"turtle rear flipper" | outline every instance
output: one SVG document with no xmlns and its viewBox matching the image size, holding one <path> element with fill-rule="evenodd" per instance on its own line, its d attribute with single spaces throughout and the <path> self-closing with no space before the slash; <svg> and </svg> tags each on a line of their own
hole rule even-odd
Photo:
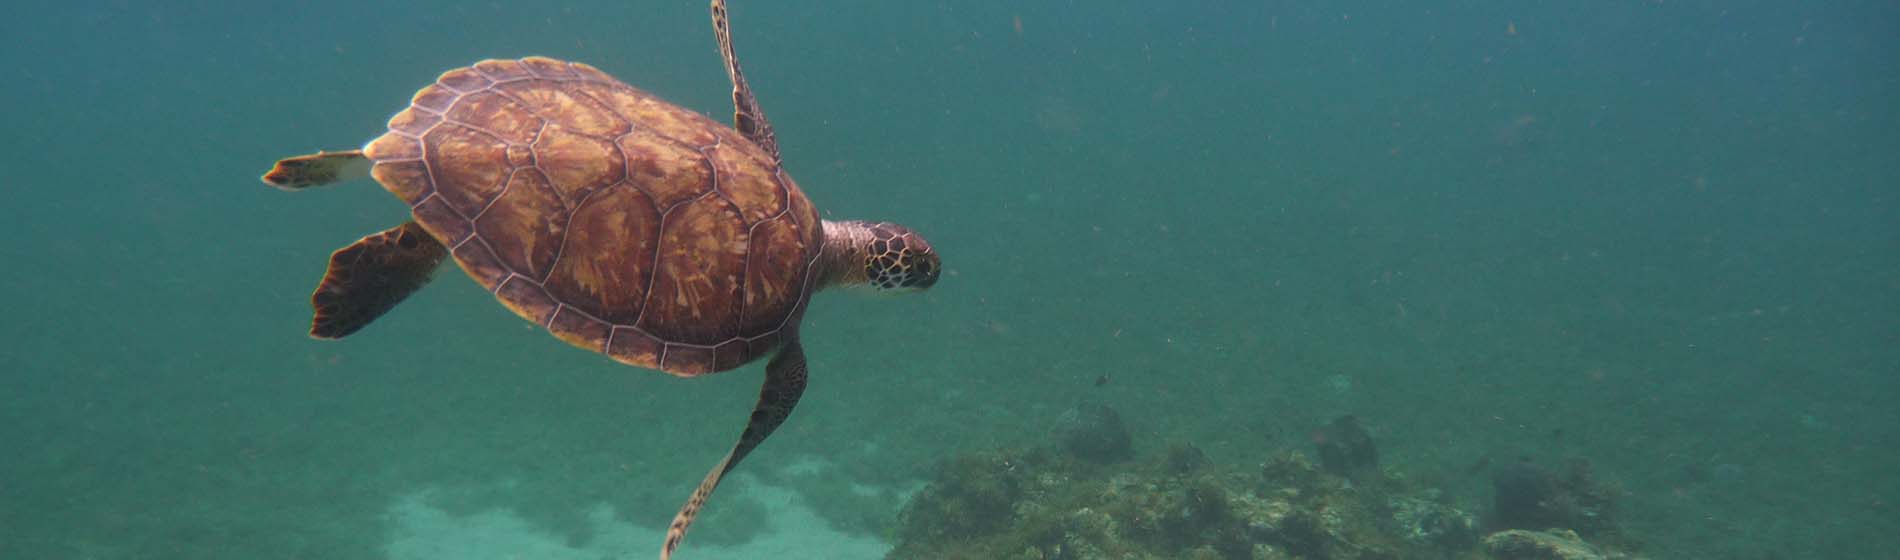
<svg viewBox="0 0 1900 560">
<path fill-rule="evenodd" d="M 360 149 L 335 152 L 321 151 L 317 153 L 278 160 L 270 171 L 261 177 L 264 182 L 281 190 L 292 191 L 310 187 L 364 178 L 368 176 L 371 164 Z"/>
<path fill-rule="evenodd" d="M 311 298 L 314 314 L 310 336 L 323 339 L 341 338 L 359 330 L 425 285 L 447 252 L 447 248 L 413 221 L 362 239 L 333 253 L 325 276 Z"/>
</svg>

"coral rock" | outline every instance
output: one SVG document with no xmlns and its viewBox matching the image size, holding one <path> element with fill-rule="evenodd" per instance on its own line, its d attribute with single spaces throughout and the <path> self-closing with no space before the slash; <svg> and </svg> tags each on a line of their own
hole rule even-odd
<svg viewBox="0 0 1900 560">
<path fill-rule="evenodd" d="M 1126 460 L 1133 456 L 1132 439 L 1120 416 L 1113 408 L 1097 403 L 1085 403 L 1067 411 L 1058 421 L 1054 429 L 1054 437 L 1061 449 L 1078 458 L 1098 464 L 1107 464 Z"/>
<path fill-rule="evenodd" d="M 1556 529 L 1547 531 L 1509 530 L 1492 534 L 1484 539 L 1484 549 L 1492 560 L 1621 560 L 1634 558 L 1620 553 L 1600 549 L 1585 542 L 1573 531 Z"/>
<path fill-rule="evenodd" d="M 1316 432 L 1314 438 L 1323 465 L 1328 473 L 1356 480 L 1366 475 L 1367 471 L 1376 470 L 1378 461 L 1376 448 L 1370 434 L 1354 416 L 1346 415 L 1335 419 L 1332 423 Z"/>
<path fill-rule="evenodd" d="M 1494 493 L 1493 522 L 1496 527 L 1510 529 L 1543 529 L 1557 527 L 1572 529 L 1592 539 L 1617 537 L 1616 500 L 1622 492 L 1617 486 L 1597 481 L 1588 462 L 1580 459 L 1574 459 L 1565 463 L 1562 471 L 1554 472 L 1530 461 L 1522 461 L 1500 468 L 1493 476 Z"/>
</svg>

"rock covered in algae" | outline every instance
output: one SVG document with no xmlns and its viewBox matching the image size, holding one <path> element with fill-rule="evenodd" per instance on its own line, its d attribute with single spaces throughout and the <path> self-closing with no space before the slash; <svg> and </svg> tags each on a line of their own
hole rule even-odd
<svg viewBox="0 0 1900 560">
<path fill-rule="evenodd" d="M 900 513 L 897 537 L 904 542 L 956 542 L 1011 531 L 1010 524 L 1029 491 L 1040 490 L 1046 485 L 1032 484 L 1026 464 L 1033 462 L 1040 466 L 1050 459 L 1044 454 L 1027 456 L 1011 451 L 992 451 L 957 456 L 944 464 L 935 480 L 917 493 Z"/>
<path fill-rule="evenodd" d="M 913 497 L 899 516 L 890 559 L 1000 560 L 1485 560 L 1577 560 L 1633 558 L 1619 551 L 1636 546 L 1618 532 L 1613 515 L 1617 486 L 1596 480 L 1586 461 L 1572 460 L 1556 473 L 1528 462 L 1507 466 L 1497 473 L 1491 527 L 1506 530 L 1481 539 L 1478 518 L 1454 505 L 1439 489 L 1413 482 L 1392 465 L 1380 466 L 1370 434 L 1354 417 L 1342 417 L 1314 434 L 1320 463 L 1299 452 L 1282 449 L 1251 469 L 1218 463 L 1192 444 L 1177 443 L 1146 457 L 1135 458 L 1128 433 L 1113 409 L 1098 404 L 1081 406 L 1064 415 L 1047 447 L 987 451 L 956 456 L 943 463 L 935 479 Z"/>
<path fill-rule="evenodd" d="M 1539 530 L 1556 527 L 1571 529 L 1592 540 L 1619 540 L 1617 516 L 1617 499 L 1623 492 L 1617 485 L 1597 480 L 1587 459 L 1574 458 L 1565 462 L 1560 470 L 1553 470 L 1526 459 L 1500 468 L 1493 475 L 1493 496 L 1492 524 L 1498 528 Z"/>
<path fill-rule="evenodd" d="M 1531 531 L 1514 529 L 1495 533 L 1484 539 L 1485 552 L 1494 560 L 1633 560 L 1637 558 L 1619 552 L 1602 549 L 1584 542 L 1575 532 L 1563 529 L 1554 529 L 1546 531 Z"/>
<path fill-rule="evenodd" d="M 1347 415 L 1337 418 L 1326 426 L 1315 431 L 1313 437 L 1322 464 L 1328 473 L 1355 479 L 1377 469 L 1378 463 L 1376 447 L 1368 430 L 1362 426 L 1355 416 Z"/>
<path fill-rule="evenodd" d="M 1095 403 L 1084 403 L 1065 412 L 1056 422 L 1053 437 L 1062 450 L 1080 459 L 1103 464 L 1125 460 L 1133 456 L 1132 439 L 1118 412 L 1105 404 Z"/>
<path fill-rule="evenodd" d="M 1440 501 L 1435 491 L 1416 487 L 1386 470 L 1355 483 L 1327 473 L 1301 453 L 1277 453 L 1256 469 L 1216 464 L 1191 446 L 1178 445 L 1138 461 L 1103 465 L 1054 449 L 991 451 L 960 456 L 945 463 L 936 478 L 909 502 L 900 518 L 891 559 L 1158 560 L 1167 559 L 1228 560 L 1330 559 L 1358 560 L 1471 558 L 1477 551 L 1476 518 Z"/>
</svg>

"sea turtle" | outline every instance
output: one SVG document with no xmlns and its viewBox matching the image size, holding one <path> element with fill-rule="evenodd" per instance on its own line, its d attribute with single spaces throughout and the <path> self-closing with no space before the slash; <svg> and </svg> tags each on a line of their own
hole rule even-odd
<svg viewBox="0 0 1900 560">
<path fill-rule="evenodd" d="M 387 132 L 359 150 L 326 152 L 280 160 L 262 180 L 287 191 L 370 176 L 411 208 L 412 220 L 335 251 L 314 295 L 312 337 L 331 339 L 353 334 L 424 285 L 446 255 L 511 310 L 570 343 L 624 363 L 687 377 L 731 370 L 772 352 L 760 397 L 739 440 L 691 494 L 668 529 L 660 558 L 668 558 L 720 480 L 787 418 L 806 386 L 807 367 L 799 338 L 799 321 L 813 292 L 828 287 L 854 285 L 907 293 L 932 287 L 941 272 L 939 257 L 921 236 L 896 223 L 824 220 L 782 167 L 774 133 L 744 77 L 732 47 L 724 0 L 711 1 L 717 43 L 733 86 L 735 125 L 730 128 L 619 81 L 590 66 L 540 57 L 485 61 L 444 73 L 389 121 Z"/>
</svg>

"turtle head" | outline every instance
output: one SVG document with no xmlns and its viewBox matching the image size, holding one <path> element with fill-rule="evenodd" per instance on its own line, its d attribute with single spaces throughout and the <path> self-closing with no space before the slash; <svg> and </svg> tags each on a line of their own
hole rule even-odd
<svg viewBox="0 0 1900 560">
<path fill-rule="evenodd" d="M 878 290 L 907 292 L 928 289 L 936 283 L 942 270 L 939 257 L 923 237 L 910 229 L 894 223 L 877 223 L 870 226 L 874 234 L 866 249 L 862 265 L 869 285 Z"/>
<path fill-rule="evenodd" d="M 936 283 L 942 270 L 939 256 L 923 237 L 906 227 L 894 223 L 853 221 L 839 222 L 825 222 L 828 284 L 866 286 L 878 292 L 906 293 L 926 290 Z"/>
</svg>

